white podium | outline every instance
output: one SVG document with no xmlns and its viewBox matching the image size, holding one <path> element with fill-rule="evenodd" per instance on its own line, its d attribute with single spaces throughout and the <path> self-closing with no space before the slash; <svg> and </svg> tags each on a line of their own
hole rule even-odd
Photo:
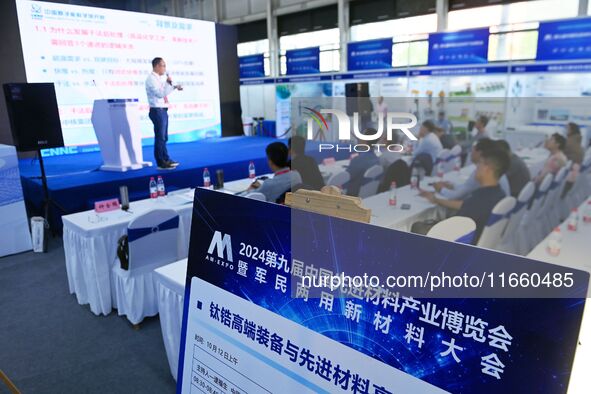
<svg viewBox="0 0 591 394">
<path fill-rule="evenodd" d="M 151 166 L 152 162 L 144 162 L 143 157 L 139 120 L 138 99 L 103 99 L 94 101 L 91 120 L 96 134 L 103 160 L 101 170 L 123 172 Z"/>
</svg>

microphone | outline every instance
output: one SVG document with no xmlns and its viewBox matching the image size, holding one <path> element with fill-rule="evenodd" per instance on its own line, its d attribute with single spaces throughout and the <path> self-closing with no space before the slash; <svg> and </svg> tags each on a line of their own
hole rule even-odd
<svg viewBox="0 0 591 394">
<path fill-rule="evenodd" d="M 170 79 L 170 81 L 167 81 L 169 84 L 174 86 L 171 78 L 169 73 L 167 71 L 166 74 L 167 80 Z"/>
</svg>

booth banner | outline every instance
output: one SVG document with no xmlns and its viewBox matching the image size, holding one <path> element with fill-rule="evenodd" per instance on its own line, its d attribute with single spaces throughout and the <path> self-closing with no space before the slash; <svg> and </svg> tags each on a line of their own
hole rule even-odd
<svg viewBox="0 0 591 394">
<path fill-rule="evenodd" d="M 290 50 L 286 51 L 287 73 L 288 75 L 299 74 L 311 74 L 320 72 L 319 52 L 319 47 L 312 47 L 308 48 Z"/>
<path fill-rule="evenodd" d="M 564 21 L 540 22 L 539 29 L 536 60 L 557 60 L 580 59 L 587 59 L 591 57 L 591 18 L 581 18 Z"/>
<path fill-rule="evenodd" d="M 383 69 L 392 68 L 392 49 L 393 43 L 391 37 L 386 39 L 380 39 L 348 43 L 347 50 L 347 67 L 349 71 L 358 70 Z"/>
<path fill-rule="evenodd" d="M 31 237 L 28 224 L 19 171 L 17 154 L 15 147 L 0 144 L 0 257 L 7 255 L 18 253 L 32 249 Z"/>
<path fill-rule="evenodd" d="M 403 289 L 346 286 L 313 295 L 313 288 L 301 281 L 303 276 L 318 278 L 345 270 L 358 274 L 363 269 L 385 273 L 402 266 L 430 265 L 450 270 L 499 267 L 526 270 L 560 270 L 564 268 L 511 255 L 326 216 L 198 188 L 195 196 L 185 293 L 177 392 L 212 392 L 220 387 L 229 392 L 341 393 L 462 393 L 537 392 L 542 386 L 545 393 L 565 393 L 577 344 L 589 275 L 580 271 L 572 273 L 576 284 L 561 293 L 568 298 L 423 298 L 408 296 Z"/>
<path fill-rule="evenodd" d="M 489 38 L 489 28 L 482 28 L 455 32 L 437 33 L 433 33 L 429 35 L 429 44 L 428 65 L 434 65 L 471 64 L 487 63 Z"/>
<path fill-rule="evenodd" d="M 256 54 L 252 55 L 239 57 L 240 78 L 259 78 L 265 76 L 264 65 L 264 54 Z"/>
<path fill-rule="evenodd" d="M 473 75 L 496 74 L 506 74 L 509 70 L 509 66 L 487 66 L 483 65 L 481 66 L 460 67 L 440 68 L 441 67 L 427 69 L 411 70 L 409 74 L 411 76 L 464 76 Z"/>
</svg>

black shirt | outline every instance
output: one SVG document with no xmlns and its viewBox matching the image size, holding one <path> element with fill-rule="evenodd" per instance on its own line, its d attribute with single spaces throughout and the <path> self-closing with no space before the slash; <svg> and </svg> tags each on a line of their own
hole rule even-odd
<svg viewBox="0 0 591 394">
<path fill-rule="evenodd" d="M 303 184 L 311 187 L 315 190 L 320 190 L 324 185 L 324 181 L 320 172 L 317 164 L 315 160 L 309 156 L 303 155 L 291 159 L 291 169 L 298 172 L 302 179 Z"/>
<path fill-rule="evenodd" d="M 500 201 L 506 196 L 501 187 L 498 184 L 497 186 L 481 187 L 469 194 L 463 201 L 461 209 L 457 212 L 456 216 L 461 216 L 468 217 L 474 220 L 476 224 L 476 232 L 473 244 L 477 243 L 484 228 L 488 221 L 494 207 Z"/>
</svg>

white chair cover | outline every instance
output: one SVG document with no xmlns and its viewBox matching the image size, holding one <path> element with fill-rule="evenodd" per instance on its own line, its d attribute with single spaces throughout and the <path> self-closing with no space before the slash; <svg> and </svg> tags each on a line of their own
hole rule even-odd
<svg viewBox="0 0 591 394">
<path fill-rule="evenodd" d="M 266 198 L 264 194 L 259 192 L 253 192 L 245 195 L 246 198 L 248 198 L 261 201 L 266 201 Z"/>
<path fill-rule="evenodd" d="M 535 229 L 541 238 L 545 237 L 549 233 L 551 232 L 554 227 L 560 223 L 560 219 L 559 215 L 560 211 L 559 207 L 560 195 L 564 187 L 564 182 L 568 173 L 568 168 L 564 165 L 558 172 L 551 183 L 549 190 L 543 204 L 538 213 L 538 221 L 539 225 Z"/>
<path fill-rule="evenodd" d="M 547 174 L 542 181 L 534 195 L 530 207 L 522 219 L 522 226 L 523 230 L 520 235 L 516 240 L 518 242 L 516 252 L 521 255 L 526 255 L 536 245 L 541 241 L 541 237 L 535 229 L 535 226 L 539 226 L 538 219 L 539 213 L 542 207 L 553 178 L 553 174 Z"/>
<path fill-rule="evenodd" d="M 430 237 L 442 240 L 466 243 L 471 243 L 475 234 L 476 225 L 474 221 L 470 218 L 459 216 L 453 216 L 438 223 L 431 228 L 427 234 Z"/>
<path fill-rule="evenodd" d="M 444 170 L 446 173 L 454 170 L 457 162 L 458 168 L 461 167 L 461 155 L 462 149 L 460 145 L 456 145 L 450 150 L 449 154 L 448 158 L 447 158 Z"/>
<path fill-rule="evenodd" d="M 439 167 L 444 173 L 447 172 L 447 161 L 450 156 L 450 150 L 448 149 L 442 149 L 439 153 L 434 163 L 433 168 L 433 174 L 436 175 Z"/>
<path fill-rule="evenodd" d="M 380 165 L 374 165 L 367 170 L 364 174 L 364 184 L 360 187 L 359 196 L 361 198 L 366 198 L 374 195 L 377 193 L 377 189 L 379 185 L 380 179 L 383 173 L 383 167 Z"/>
<path fill-rule="evenodd" d="M 350 180 L 350 175 L 348 171 L 342 171 L 334 174 L 328 179 L 326 185 L 329 186 L 336 186 L 340 188 L 342 190 L 343 194 L 346 194 L 346 190 L 343 186 L 349 182 Z"/>
<path fill-rule="evenodd" d="M 174 211 L 167 209 L 151 211 L 133 220 L 128 226 L 129 262 L 128 271 L 121 269 L 120 264 L 116 264 L 112 270 L 112 296 L 114 305 L 120 316 L 125 315 L 132 324 L 139 324 L 145 317 L 157 315 L 158 311 L 156 288 L 153 277 L 153 270 L 158 267 L 178 260 L 178 251 L 176 247 L 178 240 L 179 215 Z"/>
<path fill-rule="evenodd" d="M 484 228 L 477 245 L 484 248 L 488 248 L 492 249 L 496 247 L 499 242 L 508 222 L 511 211 L 513 210 L 516 204 L 516 199 L 513 197 L 506 197 L 498 202 L 493 209 L 488 221 L 488 222 Z"/>
<path fill-rule="evenodd" d="M 517 246 L 518 242 L 517 240 L 526 229 L 522 226 L 523 222 L 523 219 L 528 209 L 528 205 L 532 198 L 535 192 L 535 183 L 530 180 L 522 189 L 518 196 L 516 204 L 509 218 L 509 220 L 504 232 L 500 243 L 497 248 L 500 250 L 511 253 L 517 253 Z"/>
</svg>

